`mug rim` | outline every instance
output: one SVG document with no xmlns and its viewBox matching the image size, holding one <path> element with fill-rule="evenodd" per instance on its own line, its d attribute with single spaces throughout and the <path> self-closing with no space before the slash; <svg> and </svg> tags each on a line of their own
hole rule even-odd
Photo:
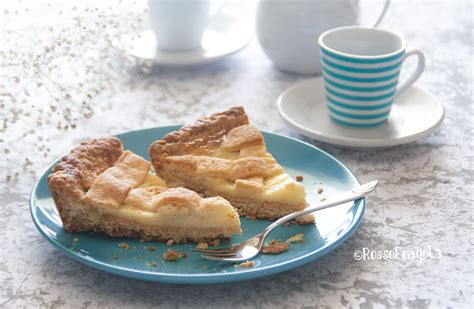
<svg viewBox="0 0 474 309">
<path fill-rule="evenodd" d="M 359 26 L 342 26 L 344 27 L 339 27 L 328 30 L 321 34 L 318 39 L 318 43 L 320 47 L 325 49 L 335 54 L 342 56 L 359 59 L 377 59 L 384 58 L 397 55 L 405 50 L 406 50 L 406 41 L 404 37 L 394 32 L 382 29 L 369 27 Z M 352 54 L 339 51 L 332 48 L 326 45 L 323 41 L 324 37 L 332 33 L 341 31 L 346 30 L 350 30 L 353 29 L 358 29 L 372 31 L 376 31 L 386 33 L 395 36 L 399 38 L 401 42 L 402 47 L 394 51 L 389 53 L 378 55 L 364 55 Z"/>
</svg>

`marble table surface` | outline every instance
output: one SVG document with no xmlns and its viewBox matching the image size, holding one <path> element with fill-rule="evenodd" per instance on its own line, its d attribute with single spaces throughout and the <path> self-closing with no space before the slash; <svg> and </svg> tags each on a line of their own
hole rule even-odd
<svg viewBox="0 0 474 309">
<path fill-rule="evenodd" d="M 472 3 L 468 1 L 400 1 L 394 2 L 381 27 L 395 30 L 405 35 L 410 46 L 417 46 L 427 55 L 427 69 L 417 84 L 436 94 L 445 104 L 447 115 L 440 130 L 414 143 L 386 150 L 362 151 L 343 149 L 302 137 L 286 126 L 277 114 L 276 98 L 287 87 L 307 77 L 288 74 L 277 70 L 265 56 L 256 39 L 243 51 L 220 62 L 204 67 L 188 69 L 155 68 L 147 74 L 135 74 L 129 85 L 110 97 L 107 109 L 98 113 L 71 133 L 59 134 L 51 142 L 53 151 L 61 152 L 82 139 L 140 128 L 189 122 L 199 116 L 239 104 L 245 106 L 254 123 L 263 129 L 295 137 L 312 143 L 343 161 L 363 181 L 380 179 L 380 187 L 370 198 L 361 225 L 355 234 L 336 250 L 314 262 L 285 273 L 252 281 L 214 286 L 191 286 L 169 285 L 131 280 L 99 271 L 80 264 L 57 251 L 42 238 L 33 225 L 28 208 L 28 195 L 35 179 L 27 176 L 16 182 L 0 181 L 0 232 L 2 243 L 0 254 L 0 308 L 88 308 L 205 307 L 226 308 L 363 307 L 468 308 L 474 306 L 472 249 L 473 161 L 473 142 Z M 371 250 L 433 250 L 441 254 L 421 260 L 415 257 L 359 260 L 354 259 L 354 251 Z"/>
</svg>

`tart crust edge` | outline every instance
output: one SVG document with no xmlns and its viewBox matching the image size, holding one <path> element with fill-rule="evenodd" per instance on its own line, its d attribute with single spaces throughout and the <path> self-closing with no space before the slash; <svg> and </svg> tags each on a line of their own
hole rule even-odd
<svg viewBox="0 0 474 309">
<path fill-rule="evenodd" d="M 222 142 L 222 138 L 231 130 L 240 126 L 249 124 L 249 119 L 242 105 L 236 107 L 232 107 L 222 112 L 216 113 L 200 119 L 194 124 L 186 126 L 178 130 L 165 135 L 162 139 L 156 141 L 151 144 L 148 150 L 152 165 L 158 174 L 161 170 L 162 163 L 166 157 L 171 156 L 183 155 L 189 153 L 189 150 L 195 147 L 204 147 L 209 144 Z"/>
<path fill-rule="evenodd" d="M 48 185 L 53 199 L 62 221 L 64 229 L 69 232 L 82 231 L 86 229 L 80 222 L 75 222 L 74 208 L 68 206 L 74 204 L 81 203 L 80 207 L 84 208 L 87 205 L 81 201 L 88 190 L 97 177 L 107 169 L 112 166 L 123 153 L 122 143 L 118 138 L 112 137 L 107 137 L 88 140 L 83 142 L 61 158 L 53 168 L 51 173 L 48 177 Z"/>
</svg>

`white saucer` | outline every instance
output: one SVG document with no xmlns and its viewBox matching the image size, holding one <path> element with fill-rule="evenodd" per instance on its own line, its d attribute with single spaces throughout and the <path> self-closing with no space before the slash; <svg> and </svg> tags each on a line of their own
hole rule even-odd
<svg viewBox="0 0 474 309">
<path fill-rule="evenodd" d="M 251 36 L 251 31 L 247 30 L 244 26 L 238 23 L 232 16 L 222 14 L 211 19 L 208 26 L 203 35 L 202 43 L 202 47 L 198 49 L 179 51 L 164 50 L 157 48 L 157 43 L 156 38 L 152 30 L 144 31 L 137 35 L 124 37 L 127 53 L 135 57 L 145 60 L 151 60 L 154 64 L 170 66 L 186 66 L 207 64 L 219 60 L 244 48 L 250 42 Z"/>
<path fill-rule="evenodd" d="M 278 99 L 278 107 L 280 115 L 287 123 L 302 134 L 320 141 L 340 146 L 344 146 L 352 148 L 385 148 L 413 142 L 430 134 L 440 126 L 444 117 L 444 106 L 433 94 L 419 87 L 413 86 L 406 90 L 394 103 L 388 121 L 384 124 L 370 128 L 352 128 L 339 125 L 331 121 L 325 102 L 323 77 L 318 77 L 301 82 L 290 87 L 281 94 Z"/>
</svg>

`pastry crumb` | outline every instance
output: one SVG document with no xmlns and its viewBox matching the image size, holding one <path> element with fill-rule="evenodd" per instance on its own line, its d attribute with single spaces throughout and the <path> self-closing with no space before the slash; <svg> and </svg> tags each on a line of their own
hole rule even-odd
<svg viewBox="0 0 474 309">
<path fill-rule="evenodd" d="M 129 249 L 129 245 L 127 243 L 123 242 L 121 244 L 120 242 L 117 246 L 122 249 L 128 250 Z"/>
<path fill-rule="evenodd" d="M 73 239 L 74 244 L 75 243 L 79 242 L 79 237 L 78 239 L 77 237 Z"/>
<path fill-rule="evenodd" d="M 158 249 L 154 246 L 145 246 L 145 249 L 149 251 L 155 251 Z"/>
<path fill-rule="evenodd" d="M 248 215 L 250 216 L 246 216 L 246 218 L 253 221 L 256 220 L 256 216 L 252 216 Z"/>
<path fill-rule="evenodd" d="M 320 194 L 322 194 L 324 191 L 323 187 L 319 186 L 317 189 L 317 193 Z"/>
<path fill-rule="evenodd" d="M 163 254 L 163 259 L 167 261 L 177 261 L 181 256 L 180 252 L 171 250 L 172 249 L 168 249 L 166 253 Z"/>
<path fill-rule="evenodd" d="M 112 257 L 113 260 L 117 260 L 118 258 L 118 256 L 114 255 Z"/>
<path fill-rule="evenodd" d="M 156 267 L 158 265 L 157 262 L 153 261 L 149 263 L 149 266 L 154 267 Z"/>
<path fill-rule="evenodd" d="M 295 178 L 297 182 L 302 182 L 304 179 L 302 175 L 296 175 L 296 177 Z"/>
<path fill-rule="evenodd" d="M 172 239 L 169 239 L 166 244 L 169 246 L 171 246 L 176 242 Z"/>
<path fill-rule="evenodd" d="M 239 264 L 238 263 L 238 267 L 242 269 L 243 268 L 250 268 L 255 266 L 255 262 L 253 261 L 246 261 L 244 262 L 243 262 Z"/>
<path fill-rule="evenodd" d="M 324 197 L 320 199 L 320 202 L 322 202 L 326 201 L 326 197 Z"/>
<path fill-rule="evenodd" d="M 220 240 L 218 239 L 213 239 L 215 240 L 211 240 L 208 244 L 209 246 L 213 246 L 213 247 L 221 245 L 220 244 Z"/>
<path fill-rule="evenodd" d="M 182 255 L 183 258 L 187 258 L 189 256 L 187 252 L 183 252 Z"/>
<path fill-rule="evenodd" d="M 301 216 L 297 218 L 294 220 L 294 224 L 299 225 L 313 224 L 315 222 L 315 218 L 314 214 L 306 214 L 308 215 Z"/>
<path fill-rule="evenodd" d="M 207 243 L 203 242 L 199 243 L 196 247 L 196 249 L 208 249 L 208 247 L 209 247 Z"/>
<path fill-rule="evenodd" d="M 304 241 L 304 235 L 303 233 L 299 233 L 287 239 L 286 243 L 290 244 L 291 243 L 303 243 Z"/>
<path fill-rule="evenodd" d="M 262 247 L 261 252 L 267 254 L 278 254 L 284 252 L 288 250 L 288 245 L 287 243 L 275 240 L 272 240 L 268 243 L 269 244 Z"/>
</svg>

